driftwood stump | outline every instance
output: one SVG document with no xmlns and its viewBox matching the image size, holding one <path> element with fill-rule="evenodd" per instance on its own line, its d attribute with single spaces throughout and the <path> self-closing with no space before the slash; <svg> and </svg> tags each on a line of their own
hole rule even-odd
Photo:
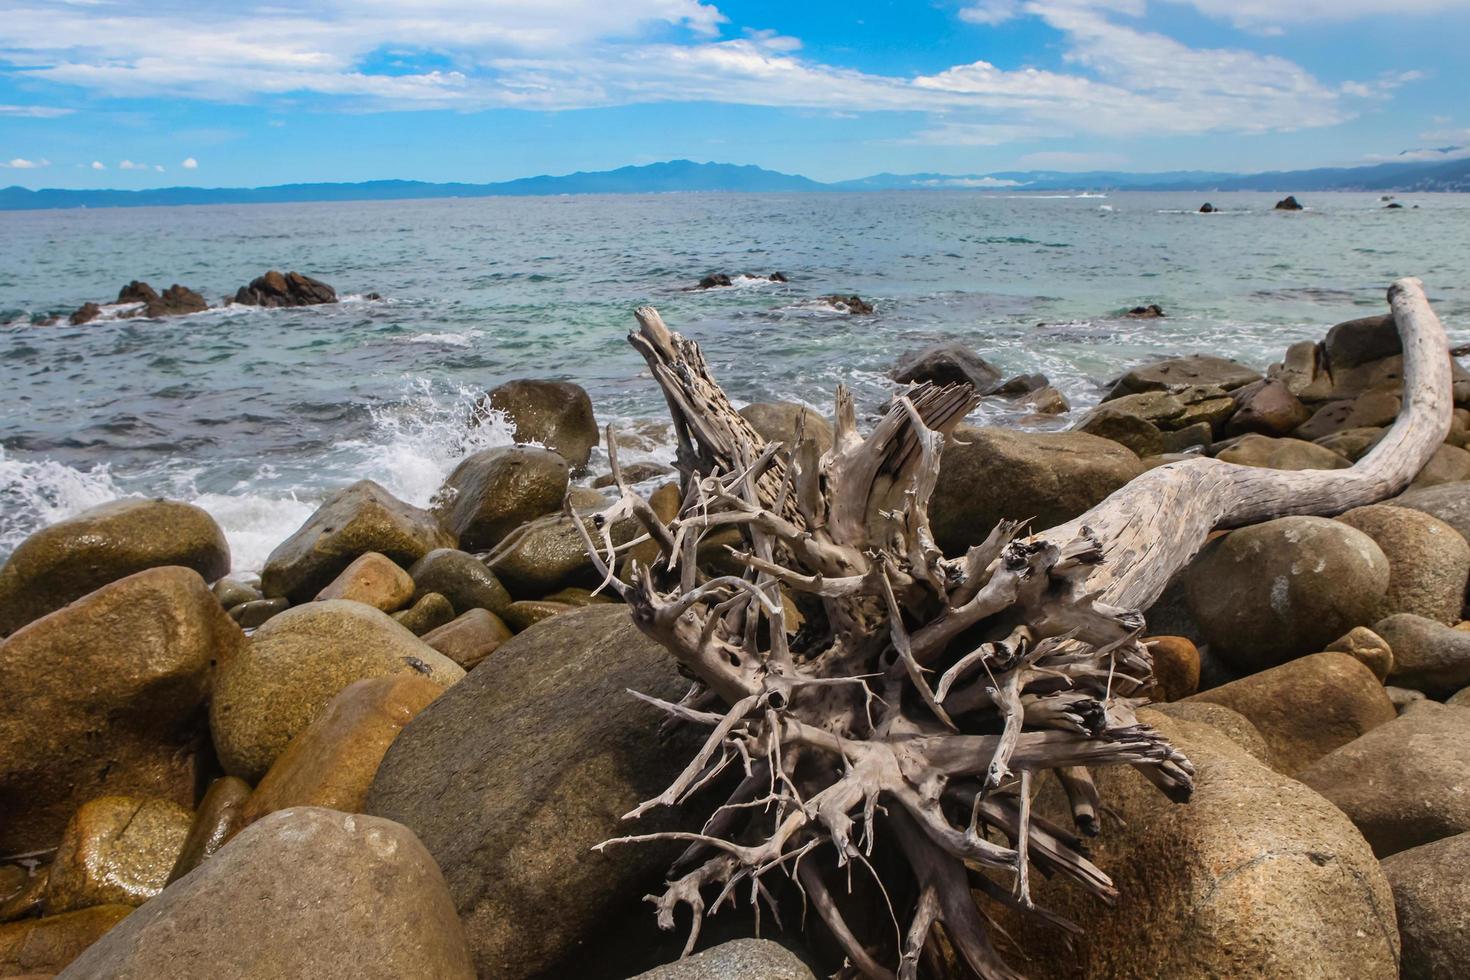
<svg viewBox="0 0 1470 980">
<path fill-rule="evenodd" d="M 679 804 L 716 785 L 728 793 L 699 829 L 608 840 L 602 847 L 656 839 L 688 842 L 661 896 L 650 896 L 666 929 L 682 903 L 694 914 L 685 954 L 694 948 L 703 914 L 740 895 L 776 913 L 775 878 L 788 877 L 846 954 L 846 975 L 911 978 L 933 969 L 941 950 L 952 951 L 982 978 L 1020 977 L 992 946 L 984 903 L 999 902 L 1076 932 L 1078 927 L 1032 904 L 1031 869 L 1064 876 L 1106 901 L 1117 898 L 1109 878 L 1084 856 L 1081 838 L 1098 833 L 1100 801 L 1088 769 L 1131 764 L 1173 801 L 1187 801 L 1194 772 L 1188 760 L 1133 715 L 1152 679 L 1142 614 L 1214 530 L 1291 514 L 1332 514 L 1389 496 L 1411 480 L 1448 433 L 1452 408 L 1445 336 L 1416 279 L 1403 279 L 1388 291 L 1405 352 L 1405 400 L 1400 418 L 1376 448 L 1349 470 L 1290 472 L 1250 468 L 1203 458 L 1157 467 L 1129 483 L 1076 521 L 1034 533 L 1006 521 L 963 556 L 947 559 L 933 543 L 927 511 L 946 437 L 979 400 L 970 387 L 920 385 L 898 396 L 868 435 L 859 434 L 852 397 L 838 389 L 833 448 L 820 456 L 813 440 L 768 446 L 726 399 L 695 344 L 668 330 L 655 310 L 642 308 L 631 341 L 646 359 L 672 413 L 684 486 L 681 512 L 667 525 L 623 482 L 612 437 L 607 441 L 621 497 L 592 522 L 602 541 L 574 520 L 607 586 L 623 596 L 638 627 L 668 648 L 694 684 L 679 704 L 649 698 L 677 723 L 707 726 L 709 738 L 671 787 L 626 815 L 631 821 L 655 806 Z M 611 527 L 631 516 L 661 550 L 651 567 L 618 567 Z M 1032 796 L 1047 773 L 1060 781 L 1071 804 L 1073 828 L 1060 827 L 1031 813 Z M 851 882 L 867 875 L 886 905 L 880 930 L 851 928 Z M 727 551 L 741 574 L 708 574 L 695 562 L 707 537 L 735 528 L 742 544 Z M 806 620 L 798 631 L 789 619 L 798 607 Z"/>
</svg>

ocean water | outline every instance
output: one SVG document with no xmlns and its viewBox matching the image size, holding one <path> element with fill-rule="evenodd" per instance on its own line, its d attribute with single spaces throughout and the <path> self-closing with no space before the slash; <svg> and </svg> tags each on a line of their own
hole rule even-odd
<svg viewBox="0 0 1470 980">
<path fill-rule="evenodd" d="M 1386 210 L 1376 194 L 1303 194 L 1306 213 L 1271 212 L 1277 194 L 1108 194 L 894 193 L 560 197 L 0 213 L 0 559 L 37 528 L 119 495 L 163 495 L 198 502 L 225 527 L 239 572 L 254 571 L 329 491 L 366 476 L 421 506 L 465 453 L 510 441 L 504 426 L 466 429 L 468 407 L 483 390 L 514 377 L 570 378 L 590 390 L 600 421 L 622 425 L 665 417 L 661 396 L 626 339 L 636 305 L 655 304 L 672 327 L 697 340 L 736 402 L 787 398 L 827 409 L 839 382 L 853 387 L 863 408 L 877 407 L 892 389 L 884 374 L 902 354 L 946 338 L 964 341 L 1008 373 L 1045 372 L 1075 405 L 1071 419 L 1024 423 L 1009 404 L 988 399 L 978 417 L 1011 424 L 1065 425 L 1098 399 L 1108 379 L 1142 359 L 1194 352 L 1223 353 L 1264 369 L 1291 341 L 1319 337 L 1333 322 L 1384 310 L 1383 288 L 1396 276 L 1420 275 L 1455 342 L 1470 340 L 1470 195 L 1400 195 L 1404 210 Z M 34 323 L 113 296 L 130 279 L 191 285 L 215 303 L 268 268 L 297 269 L 335 285 L 341 304 L 293 310 L 231 308 L 166 320 L 104 320 L 78 327 Z M 688 290 L 706 272 L 765 274 L 779 269 L 788 284 L 740 280 L 729 289 Z M 875 316 L 845 316 L 817 299 L 832 292 L 857 293 L 877 306 Z M 1164 320 L 1121 320 L 1120 310 L 1155 301 L 1169 314 Z M 1207 197 L 1222 213 L 1194 213 Z M 642 455 L 667 459 L 667 446 Z"/>
</svg>

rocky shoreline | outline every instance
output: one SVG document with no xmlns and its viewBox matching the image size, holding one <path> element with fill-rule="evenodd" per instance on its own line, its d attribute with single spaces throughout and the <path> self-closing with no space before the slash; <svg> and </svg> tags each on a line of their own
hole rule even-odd
<svg viewBox="0 0 1470 980">
<path fill-rule="evenodd" d="M 567 382 L 521 379 L 485 393 L 466 424 L 505 417 L 518 445 L 480 451 L 461 461 L 427 509 L 407 504 L 369 480 L 339 490 L 270 555 L 258 579 L 232 578 L 228 543 L 208 513 L 176 500 L 118 500 L 36 532 L 0 571 L 0 976 L 157 977 L 229 976 L 812 978 L 841 965 L 822 935 L 755 928 L 744 911 L 711 919 L 699 955 L 676 963 L 681 940 L 659 932 L 645 903 L 678 848 L 591 849 L 626 830 L 619 817 L 662 790 L 697 750 L 701 732 L 659 730 L 663 714 L 627 690 L 677 702 L 689 684 L 599 584 L 581 532 L 629 545 L 638 534 L 631 519 L 598 526 L 611 476 L 584 472 L 604 438 L 587 392 Z M 1030 920 L 999 913 L 1032 977 L 1247 976 L 1454 977 L 1470 959 L 1470 892 L 1470 625 L 1464 619 L 1470 556 L 1470 374 L 1453 361 L 1455 413 L 1446 442 L 1404 493 L 1332 518 L 1286 517 L 1217 534 L 1147 615 L 1155 702 L 1139 712 L 1199 767 L 1193 801 L 1170 806 L 1132 769 L 1097 774 L 1109 807 L 1091 855 L 1120 892 L 1112 907 L 1052 881 L 1033 884 L 1037 903 L 1087 927 L 1069 946 Z M 981 542 L 1000 520 L 1065 523 L 1151 468 L 1194 455 L 1277 469 L 1345 469 L 1372 449 L 1400 411 L 1404 361 L 1390 316 L 1338 323 L 1319 341 L 1292 345 L 1264 375 L 1226 358 L 1194 355 L 1135 366 L 1070 431 L 1038 433 L 962 425 L 946 446 L 931 507 L 935 543 L 951 556 Z M 914 354 L 894 371 L 898 382 L 966 380 L 987 396 L 1023 400 L 1039 413 L 1066 410 L 1043 376 L 1004 377 L 974 352 L 950 345 Z M 801 405 L 769 402 L 740 411 L 766 441 L 832 443 L 830 421 Z M 672 466 L 645 464 L 623 476 L 652 487 L 651 508 L 668 521 L 682 499 Z M 1035 807 L 1070 822 L 1059 787 L 1046 786 Z M 264 276 L 240 292 L 263 306 L 281 290 Z M 618 574 L 651 557 L 647 540 L 626 550 Z M 677 826 L 662 810 L 639 820 L 640 834 Z M 696 561 L 718 572 L 728 553 L 710 545 Z M 132 283 L 130 302 L 155 302 Z"/>
</svg>

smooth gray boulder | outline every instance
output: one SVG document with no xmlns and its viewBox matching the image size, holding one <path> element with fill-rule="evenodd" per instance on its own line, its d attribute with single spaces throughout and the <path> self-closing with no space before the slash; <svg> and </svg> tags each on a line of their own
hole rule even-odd
<svg viewBox="0 0 1470 980">
<path fill-rule="evenodd" d="M 1383 619 L 1372 628 L 1386 641 L 1393 652 L 1393 669 L 1388 678 L 1388 683 L 1417 690 L 1437 699 L 1447 698 L 1470 684 L 1470 632 L 1455 629 L 1424 617 L 1406 613 L 1401 613 Z"/>
</svg>

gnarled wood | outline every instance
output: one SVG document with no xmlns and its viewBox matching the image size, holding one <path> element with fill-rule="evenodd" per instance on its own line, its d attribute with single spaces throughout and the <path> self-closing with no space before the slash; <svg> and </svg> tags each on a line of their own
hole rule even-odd
<svg viewBox="0 0 1470 980">
<path fill-rule="evenodd" d="M 1158 468 L 1130 483 L 1079 520 L 1026 537 L 1009 521 L 962 557 L 943 557 L 930 535 L 928 506 L 946 436 L 978 402 L 970 387 L 920 385 L 898 396 L 868 435 L 859 434 L 851 396 L 838 389 L 834 447 L 820 456 L 809 439 L 790 447 L 768 446 L 732 408 L 694 344 L 669 331 L 655 311 L 644 308 L 632 341 L 647 360 L 673 415 L 685 488 L 682 509 L 668 526 L 627 488 L 611 456 L 621 499 L 595 519 L 602 541 L 574 520 L 608 587 L 623 595 L 638 626 L 668 648 L 696 683 L 678 705 L 649 698 L 677 722 L 711 729 L 701 750 L 666 791 L 626 815 L 633 820 L 654 806 L 679 804 L 715 785 L 736 786 L 699 830 L 619 838 L 601 846 L 674 838 L 688 845 L 656 903 L 660 924 L 672 928 L 676 907 L 687 904 L 696 918 L 686 951 L 693 948 L 701 916 L 743 892 L 757 910 L 776 907 L 775 877 L 791 880 L 847 955 L 847 971 L 870 977 L 917 978 L 938 932 L 981 978 L 1018 977 L 990 944 L 985 916 L 970 889 L 1064 929 L 1077 928 L 1031 903 L 1030 869 L 1059 874 L 1107 901 L 1115 897 L 1110 879 L 1084 857 L 1078 837 L 1033 815 L 1030 804 L 1037 777 L 1051 770 L 1068 793 L 1077 834 L 1096 835 L 1102 804 L 1087 767 L 1133 765 L 1171 799 L 1185 800 L 1192 786 L 1192 765 L 1132 713 L 1152 681 L 1141 613 L 1214 529 L 1289 513 L 1331 513 L 1387 496 L 1413 477 L 1448 431 L 1450 400 L 1444 336 L 1416 280 L 1400 280 L 1389 295 L 1405 347 L 1405 409 L 1379 447 L 1348 471 L 1283 473 L 1201 459 Z M 875 877 L 894 918 L 894 930 L 863 936 L 849 925 L 846 883 L 854 873 Z M 609 525 L 630 516 L 643 523 L 661 555 L 619 582 Z M 712 578 L 695 563 L 702 539 L 733 526 L 744 543 L 731 554 L 746 571 Z M 790 598 L 798 599 L 807 623 L 794 635 L 785 620 Z M 886 859 L 882 876 L 871 858 L 879 849 L 902 860 Z"/>
</svg>

